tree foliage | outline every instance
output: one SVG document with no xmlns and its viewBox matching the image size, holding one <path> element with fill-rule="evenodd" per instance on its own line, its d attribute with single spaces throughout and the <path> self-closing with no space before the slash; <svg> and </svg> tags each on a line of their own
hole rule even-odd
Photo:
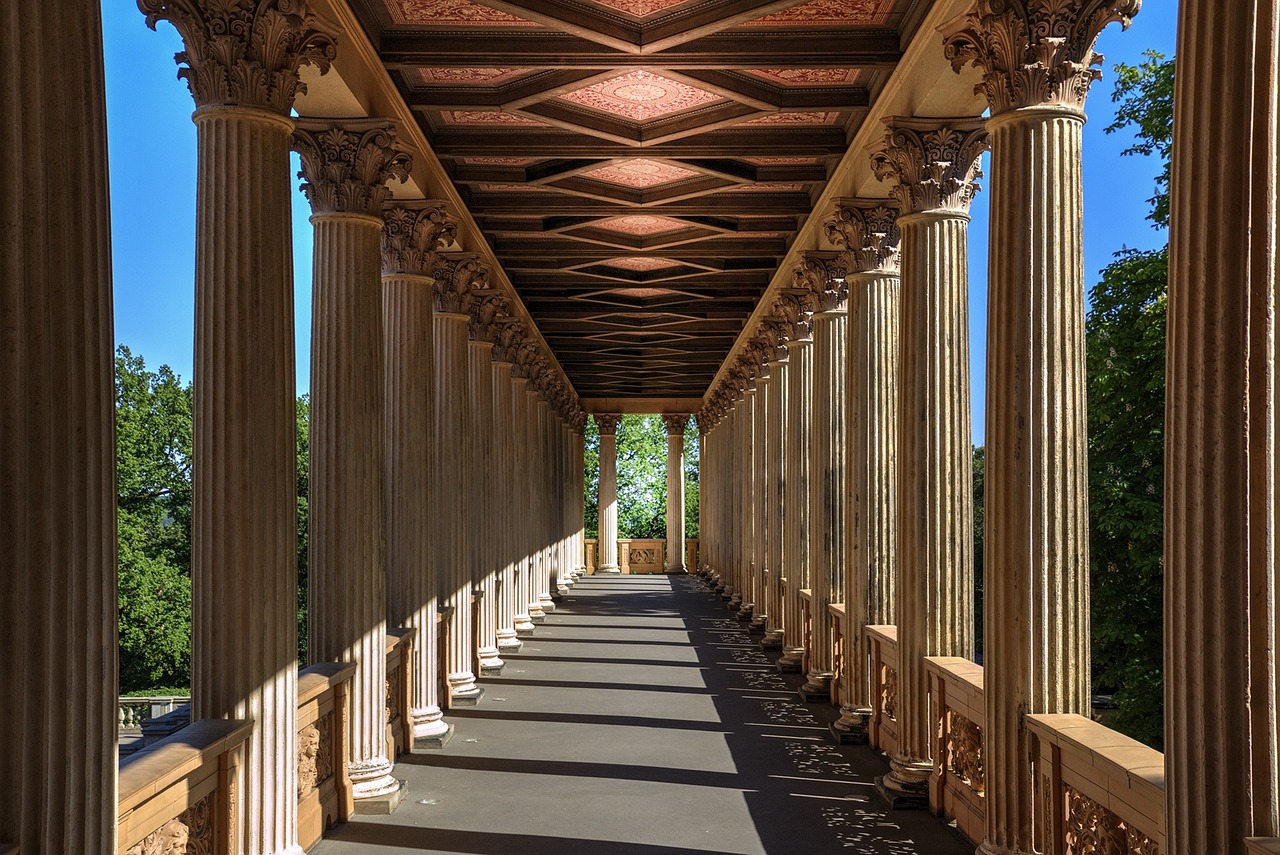
<svg viewBox="0 0 1280 855">
<path fill-rule="evenodd" d="M 298 657 L 300 665 L 305 666 L 308 661 L 308 626 L 307 619 L 309 563 L 308 558 L 309 484 L 309 395 L 305 394 L 297 398 L 295 423 L 296 447 L 297 522 L 296 528 L 297 580 L 297 613 Z"/>
<path fill-rule="evenodd" d="M 978 661 L 981 661 L 984 648 L 984 555 L 985 506 L 985 446 L 975 446 L 973 450 L 972 469 L 974 568 L 974 601 L 975 651 Z"/>
<path fill-rule="evenodd" d="M 667 446 L 665 431 L 660 415 L 624 415 L 619 423 L 617 442 L 618 484 L 618 528 L 620 538 L 666 538 L 666 468 Z"/>
<path fill-rule="evenodd" d="M 1151 251 L 1120 250 L 1091 292 L 1091 311 L 1086 324 L 1086 354 L 1088 374 L 1092 653 L 1095 691 L 1113 694 L 1119 712 L 1107 723 L 1135 738 L 1159 748 L 1163 742 L 1163 455 L 1168 247 Z M 1114 98 L 1120 105 L 1109 132 L 1132 128 L 1137 140 L 1124 154 L 1159 157 L 1164 161 L 1148 216 L 1158 229 L 1168 225 L 1170 160 L 1174 63 L 1151 51 L 1139 66 L 1118 66 Z"/>
</svg>

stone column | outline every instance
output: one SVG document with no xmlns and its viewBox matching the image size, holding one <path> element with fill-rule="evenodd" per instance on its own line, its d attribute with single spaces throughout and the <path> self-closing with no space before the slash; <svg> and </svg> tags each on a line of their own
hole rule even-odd
<svg viewBox="0 0 1280 855">
<path fill-rule="evenodd" d="M 254 720 L 247 747 L 240 801 L 243 851 L 250 853 L 301 853 L 297 844 L 296 659 L 296 426 L 289 153 L 293 122 L 288 116 L 299 87 L 298 68 L 307 62 L 326 72 L 335 52 L 334 41 L 303 4 L 271 0 L 253 6 L 140 1 L 149 26 L 167 18 L 183 37 L 185 51 L 177 55 L 197 107 L 197 206 L 192 539 L 193 633 L 192 717 Z"/>
<path fill-rule="evenodd" d="M 452 243 L 456 224 L 446 215 L 443 202 L 427 200 L 389 204 L 384 208 L 382 246 L 385 353 L 386 459 L 386 572 L 387 618 L 392 626 L 415 629 L 410 703 L 411 751 L 416 752 L 442 747 L 449 737 L 451 728 L 443 721 L 439 695 L 439 655 L 437 634 L 439 569 L 432 564 L 431 543 L 435 522 L 433 485 L 434 379 L 433 358 L 432 285 L 437 249 Z"/>
<path fill-rule="evenodd" d="M 542 571 L 537 577 L 538 583 L 536 591 L 537 603 L 544 615 L 552 613 L 556 609 L 550 593 L 554 589 L 558 570 L 557 556 L 555 547 L 558 515 L 554 498 L 556 473 L 554 457 L 555 451 L 555 420 L 547 397 L 551 392 L 545 382 L 536 402 L 539 431 L 539 477 L 535 488 L 538 504 L 542 509 L 542 535 L 541 539 Z"/>
<path fill-rule="evenodd" d="M 767 510 L 764 499 L 767 486 L 766 481 L 768 457 L 770 450 L 768 434 L 768 399 L 771 380 L 769 375 L 767 345 L 757 337 L 749 345 L 753 360 L 758 360 L 756 386 L 753 404 L 751 475 L 752 498 L 748 508 L 751 519 L 752 570 L 750 606 L 752 625 L 756 625 L 756 615 L 766 615 L 766 576 L 768 543 Z"/>
<path fill-rule="evenodd" d="M 662 416 L 667 436 L 667 465 L 666 476 L 667 496 L 666 519 L 667 554 L 667 571 L 677 573 L 686 571 L 684 564 L 685 516 L 684 445 L 684 438 L 689 418 L 688 414 L 670 414 Z"/>
<path fill-rule="evenodd" d="M 844 252 L 849 275 L 847 401 L 847 500 L 845 516 L 846 560 L 845 587 L 846 632 L 843 646 L 848 688 L 839 719 L 831 725 L 834 738 L 841 743 L 865 743 L 871 711 L 869 657 L 861 627 L 890 624 L 896 620 L 897 446 L 899 363 L 899 233 L 896 208 L 884 200 L 838 200 L 833 218 L 826 225 L 828 240 Z"/>
<path fill-rule="evenodd" d="M 973 657 L 972 450 L 969 381 L 968 312 L 968 214 L 987 137 L 982 120 L 915 120 L 889 119 L 884 147 L 872 156 L 874 172 L 882 180 L 892 180 L 901 232 L 901 369 L 898 432 L 898 651 L 898 753 L 891 757 L 891 773 L 878 781 L 878 788 L 894 807 L 927 808 L 932 728 L 924 656 Z"/>
<path fill-rule="evenodd" d="M 587 415 L 580 403 L 575 407 L 572 429 L 570 464 L 573 470 L 574 496 L 574 510 L 571 517 L 574 527 L 573 566 L 578 577 L 586 574 L 585 557 L 585 422 Z"/>
<path fill-rule="evenodd" d="M 811 641 L 806 681 L 799 690 L 802 701 L 830 703 L 833 671 L 833 623 L 830 607 L 837 578 L 843 575 L 844 551 L 843 537 L 845 492 L 844 446 L 847 291 L 843 259 L 809 255 L 804 265 L 807 282 L 816 305 L 813 317 L 813 382 L 811 427 L 809 513 L 809 568 L 811 599 Z"/>
<path fill-rule="evenodd" d="M 513 364 L 512 407 L 513 443 L 516 459 L 512 489 L 514 509 L 513 518 L 513 531 L 517 534 L 516 547 L 513 553 L 515 564 L 515 584 L 513 590 L 514 613 L 513 627 L 520 636 L 532 634 L 535 629 L 529 610 L 529 593 L 532 574 L 532 510 L 528 504 L 531 491 L 530 428 L 527 411 L 528 399 L 526 392 L 528 386 L 527 365 L 521 358 L 529 349 L 523 342 L 511 353 L 516 360 Z"/>
<path fill-rule="evenodd" d="M 434 272 L 434 332 L 435 430 L 434 434 L 435 472 L 433 509 L 436 520 L 432 542 L 433 561 L 442 587 L 438 594 L 451 607 L 446 649 L 448 706 L 474 706 L 484 692 L 474 681 L 472 548 L 465 481 L 472 476 L 468 460 L 472 444 L 469 408 L 468 359 L 468 320 L 473 288 L 488 274 L 483 265 L 473 253 L 440 254 Z"/>
<path fill-rule="evenodd" d="M 117 592 L 112 299 L 104 85 L 100 7 L 95 1 L 7 6 L 0 29 L 0 112 L 6 141 L 0 150 L 6 192 L 0 198 L 0 511 L 0 613 L 0 677 L 7 699 L 0 707 L 0 840 L 27 853 L 116 851 Z"/>
<path fill-rule="evenodd" d="M 594 417 L 598 425 L 600 438 L 598 504 L 599 561 L 597 574 L 619 574 L 617 546 L 617 507 L 616 432 L 621 416 L 617 414 L 595 413 Z"/>
<path fill-rule="evenodd" d="M 787 293 L 782 297 L 783 308 L 792 327 L 792 335 L 787 344 L 789 362 L 786 414 L 788 428 L 786 452 L 784 549 L 783 564 L 784 592 L 783 655 L 777 662 L 780 672 L 800 672 L 805 653 L 803 638 L 803 609 L 799 592 L 809 584 L 809 475 L 813 374 L 811 298 L 801 288 L 798 293 Z"/>
<path fill-rule="evenodd" d="M 765 562 L 768 569 L 765 611 L 765 636 L 760 643 L 763 650 L 780 650 L 783 645 L 784 596 L 782 579 L 784 571 L 786 453 L 790 431 L 786 415 L 790 366 L 786 344 L 793 326 L 772 314 L 764 326 L 769 334 L 769 381 L 766 406 L 768 416 L 767 433 L 768 443 L 765 485 L 765 494 L 762 498 L 766 513 L 767 538 Z"/>
<path fill-rule="evenodd" d="M 473 550 L 475 580 L 480 597 L 477 610 L 476 653 L 480 676 L 499 676 L 504 666 L 497 645 L 498 612 L 497 597 L 499 578 L 497 533 L 494 528 L 499 516 L 495 472 L 504 471 L 495 467 L 496 446 L 502 441 L 495 438 L 493 386 L 495 344 L 492 339 L 496 328 L 508 315 L 507 298 L 490 290 L 474 290 L 468 334 L 468 376 L 471 429 L 474 444 L 470 470 L 467 474 L 469 504 L 466 511 Z"/>
<path fill-rule="evenodd" d="M 411 160 L 396 144 L 394 124 L 384 119 L 348 120 L 298 119 L 293 144 L 301 157 L 303 189 L 311 206 L 314 230 L 310 446 L 308 634 L 311 662 L 348 662 L 356 665 L 349 695 L 347 762 L 357 812 L 389 813 L 399 804 L 405 785 L 391 776 L 392 764 L 386 755 L 386 621 L 384 344 L 380 287 L 381 210 L 390 193 L 386 183 L 393 178 L 406 181 Z"/>
<path fill-rule="evenodd" d="M 513 486 L 517 481 L 516 433 L 513 418 L 512 344 L 517 326 L 509 322 L 495 327 L 491 387 L 494 414 L 493 473 L 500 485 L 494 492 L 495 529 L 492 533 L 499 546 L 500 579 L 497 590 L 496 643 L 499 654 L 519 652 L 521 645 L 515 626 L 518 540 L 515 535 L 518 517 Z"/>
<path fill-rule="evenodd" d="M 1280 771 L 1277 766 L 1276 447 L 1276 329 L 1277 167 L 1280 151 L 1275 118 L 1280 111 L 1277 61 L 1280 8 L 1275 2 L 1216 4 L 1187 0 L 1180 8 L 1171 209 L 1165 459 L 1165 697 L 1168 853 L 1207 852 L 1242 855 L 1246 836 L 1280 837 Z"/>
<path fill-rule="evenodd" d="M 1057 5 L 1041 2 L 990 9 L 984 4 L 944 28 L 945 52 L 957 69 L 972 61 L 980 67 L 992 118 L 991 243 L 987 352 L 985 566 L 996 569 L 985 581 L 985 751 L 987 853 L 1033 851 L 1033 810 L 1025 714 L 1090 712 L 1088 550 L 1081 150 L 1084 100 L 1100 59 L 1091 49 L 1102 26 L 1136 12 L 1140 0 L 1089 3 L 1090 14 L 1060 15 Z"/>
<path fill-rule="evenodd" d="M 728 603 L 728 610 L 735 611 L 738 620 L 749 620 L 754 601 L 755 535 L 754 492 L 754 450 L 753 443 L 757 391 L 755 374 L 751 367 L 745 366 L 747 387 L 735 413 L 737 419 L 735 478 L 738 490 L 738 513 L 736 542 L 738 551 L 737 574 L 733 594 Z"/>
<path fill-rule="evenodd" d="M 536 385 L 543 368 L 542 358 L 536 355 L 529 368 L 530 378 L 524 393 L 524 419 L 527 426 L 528 470 L 526 481 L 526 501 L 530 510 L 529 549 L 528 571 L 526 577 L 525 602 L 530 620 L 536 624 L 545 621 L 546 613 L 543 607 L 540 594 L 545 586 L 545 505 L 543 491 L 542 448 L 542 426 L 539 409 L 539 392 Z"/>
<path fill-rule="evenodd" d="M 736 440 L 739 402 L 737 388 L 729 393 L 724 420 L 721 455 L 721 476 L 723 495 L 723 523 L 720 528 L 722 541 L 721 550 L 723 565 L 716 589 L 723 600 L 732 598 L 735 582 L 734 574 L 737 558 L 738 486 L 734 468 L 738 453 Z"/>
</svg>

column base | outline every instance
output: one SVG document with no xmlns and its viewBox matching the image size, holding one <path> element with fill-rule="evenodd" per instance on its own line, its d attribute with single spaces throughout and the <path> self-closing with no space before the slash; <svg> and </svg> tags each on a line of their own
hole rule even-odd
<svg viewBox="0 0 1280 855">
<path fill-rule="evenodd" d="M 406 788 L 406 782 L 394 778 L 391 774 L 392 765 L 384 756 L 365 761 L 348 763 L 348 770 L 353 786 L 353 808 L 355 813 L 370 815 L 389 815 L 402 801 Z"/>
<path fill-rule="evenodd" d="M 1031 855 L 1031 853 L 1021 853 L 1016 850 L 994 844 L 987 841 L 983 841 L 975 852 L 975 855 Z"/>
<path fill-rule="evenodd" d="M 688 571 L 684 565 L 677 565 L 679 566 L 667 567 L 665 570 L 666 573 L 673 574 L 687 574 Z"/>
<path fill-rule="evenodd" d="M 764 638 L 760 641 L 759 645 L 762 651 L 766 651 L 779 650 L 783 649 L 783 636 L 781 631 L 777 630 L 767 630 Z"/>
<path fill-rule="evenodd" d="M 497 647 L 491 647 L 489 648 L 481 648 L 478 653 L 480 676 L 499 676 L 502 672 L 505 662 L 500 658 Z"/>
<path fill-rule="evenodd" d="M 528 614 L 515 615 L 514 622 L 514 631 L 518 637 L 526 637 L 532 635 L 535 630 L 535 625 Z"/>
<path fill-rule="evenodd" d="M 876 791 L 889 805 L 891 809 L 917 810 L 929 808 L 928 791 L 929 776 L 932 772 L 932 763 L 895 755 L 890 757 L 891 770 L 889 774 L 877 778 L 875 784 Z"/>
<path fill-rule="evenodd" d="M 569 594 L 573 585 L 572 580 L 562 580 L 558 586 L 556 592 L 552 595 L 554 600 L 557 596 L 561 599 Z"/>
<path fill-rule="evenodd" d="M 443 748 L 453 735 L 453 726 L 443 721 L 441 709 L 433 706 L 422 710 L 415 710 L 410 712 L 411 726 L 411 738 L 410 753 L 418 753 Z"/>
<path fill-rule="evenodd" d="M 784 648 L 784 655 L 778 659 L 776 665 L 778 672 L 783 673 L 801 673 L 803 658 L 805 652 L 803 648 Z"/>
<path fill-rule="evenodd" d="M 609 565 L 602 565 L 597 568 L 596 575 L 620 575 L 620 566 L 615 564 L 611 564 Z"/>
<path fill-rule="evenodd" d="M 736 592 L 727 597 L 726 609 L 735 612 L 741 609 L 743 604 L 742 594 Z"/>
<path fill-rule="evenodd" d="M 551 595 L 548 593 L 539 593 L 539 604 L 544 614 L 549 614 L 555 611 L 556 607 Z"/>
<path fill-rule="evenodd" d="M 468 671 L 463 672 L 455 672 L 448 675 L 449 707 L 475 706 L 483 694 L 483 689 L 476 685 L 474 675 Z"/>
<path fill-rule="evenodd" d="M 830 724 L 830 730 L 834 741 L 838 744 L 868 744 L 868 738 L 869 724 L 872 712 L 869 708 L 865 709 L 842 706 L 840 718 Z"/>
<path fill-rule="evenodd" d="M 764 634 L 767 629 L 767 615 L 758 610 L 753 611 L 751 621 L 748 627 L 748 632 L 752 634 Z"/>
<path fill-rule="evenodd" d="M 830 703 L 831 682 L 834 676 L 832 672 L 810 671 L 805 682 L 798 690 L 801 700 L 806 703 Z"/>
<path fill-rule="evenodd" d="M 753 603 L 743 604 L 735 618 L 741 622 L 749 622 L 752 618 L 754 612 L 755 606 Z"/>
<path fill-rule="evenodd" d="M 517 630 L 513 627 L 509 627 L 498 630 L 497 635 L 497 646 L 500 657 L 503 653 L 518 653 L 522 646 L 522 642 L 519 640 Z"/>
<path fill-rule="evenodd" d="M 391 815 L 402 802 L 407 792 L 407 782 L 396 780 L 397 786 L 390 792 L 374 797 L 353 799 L 353 812 L 358 815 Z"/>
</svg>

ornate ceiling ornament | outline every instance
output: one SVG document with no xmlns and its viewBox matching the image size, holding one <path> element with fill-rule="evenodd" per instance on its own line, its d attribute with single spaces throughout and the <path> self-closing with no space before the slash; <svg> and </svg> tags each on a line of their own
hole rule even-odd
<svg viewBox="0 0 1280 855">
<path fill-rule="evenodd" d="M 1118 22 L 1126 29 L 1140 9 L 1142 0 L 977 0 L 970 11 L 942 27 L 945 55 L 957 73 L 971 62 L 983 71 L 983 81 L 974 90 L 986 97 L 993 116 L 1023 107 L 1053 106 L 1081 112 L 1092 83 L 1100 79 L 1103 56 L 1093 50 L 1101 30 L 1110 23 Z"/>
<path fill-rule="evenodd" d="M 872 170 L 880 181 L 897 181 L 890 193 L 897 202 L 903 215 L 931 211 L 967 212 L 980 186 L 976 180 L 981 177 L 980 155 L 989 148 L 989 139 L 983 119 L 946 120 L 892 118 L 886 120 L 886 137 L 882 147 L 871 154 Z"/>
<path fill-rule="evenodd" d="M 186 81 L 197 107 L 236 105 L 264 108 L 287 117 L 297 96 L 307 91 L 299 78 L 299 68 L 305 64 L 313 65 L 323 74 L 327 72 L 336 56 L 335 34 L 309 8 L 305 0 L 138 0 L 138 6 L 152 30 L 161 19 L 172 23 L 183 39 L 185 49 L 174 56 L 181 67 L 178 76 Z"/>
<path fill-rule="evenodd" d="M 881 272 L 897 274 L 900 266 L 900 231 L 897 223 L 898 209 L 887 200 L 837 199 L 832 213 L 824 224 L 827 240 L 841 250 L 849 273 Z"/>
<path fill-rule="evenodd" d="M 598 427 L 600 436 L 605 436 L 616 435 L 618 425 L 621 419 L 621 414 L 617 413 L 594 413 L 593 417 Z"/>
<path fill-rule="evenodd" d="M 668 436 L 676 435 L 683 436 L 688 428 L 690 414 L 684 413 L 678 414 L 663 414 L 662 418 L 665 429 Z"/>
<path fill-rule="evenodd" d="M 457 223 L 449 216 L 444 202 L 437 200 L 419 200 L 391 203 L 383 207 L 382 260 L 383 275 L 391 275 L 397 273 L 426 276 L 434 276 L 438 251 L 455 241 Z"/>
<path fill-rule="evenodd" d="M 440 253 L 437 258 L 433 273 L 433 287 L 434 309 L 435 313 L 468 314 L 474 296 L 473 291 L 487 288 L 488 265 L 484 263 L 476 253 Z"/>
<path fill-rule="evenodd" d="M 313 213 L 355 213 L 378 216 L 391 193 L 387 183 L 394 178 L 402 184 L 407 181 L 412 162 L 410 155 L 397 143 L 395 122 L 383 119 L 325 119 L 301 118 L 295 121 L 293 148 L 299 154 L 302 168 L 298 175 L 303 181 L 301 188 L 311 205 Z"/>
</svg>

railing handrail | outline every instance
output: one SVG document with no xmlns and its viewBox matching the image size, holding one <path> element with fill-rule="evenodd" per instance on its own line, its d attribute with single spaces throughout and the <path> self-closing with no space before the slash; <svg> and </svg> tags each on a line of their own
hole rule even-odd
<svg viewBox="0 0 1280 855">
<path fill-rule="evenodd" d="M 192 723 L 180 732 L 137 751 L 120 763 L 118 793 L 119 814 L 123 815 L 180 780 L 206 763 L 246 742 L 253 726 L 252 720 L 201 719 Z"/>
</svg>

